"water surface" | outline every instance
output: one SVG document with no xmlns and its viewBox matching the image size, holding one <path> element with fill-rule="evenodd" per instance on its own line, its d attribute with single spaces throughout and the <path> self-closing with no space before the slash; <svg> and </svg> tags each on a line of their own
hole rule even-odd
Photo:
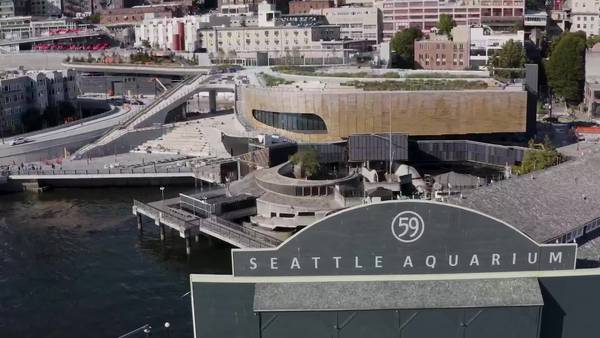
<svg viewBox="0 0 600 338">
<path fill-rule="evenodd" d="M 161 199 L 158 188 L 130 189 L 59 189 L 38 194 L 22 194 L 0 195 L 0 337 L 116 337 L 146 324 L 153 326 L 152 337 L 193 337 L 190 297 L 185 295 L 189 290 L 189 273 L 231 273 L 229 247 L 224 244 L 204 239 L 194 245 L 192 257 L 188 259 L 185 254 L 184 241 L 175 233 L 167 232 L 167 239 L 164 244 L 159 240 L 157 227 L 148 221 L 142 236 L 138 233 L 135 217 L 131 214 L 132 198 L 148 201 Z M 166 320 L 171 323 L 170 331 L 166 332 L 163 325 Z M 175 188 L 166 191 L 175 194 Z M 132 337 L 145 337 L 141 334 Z"/>
</svg>

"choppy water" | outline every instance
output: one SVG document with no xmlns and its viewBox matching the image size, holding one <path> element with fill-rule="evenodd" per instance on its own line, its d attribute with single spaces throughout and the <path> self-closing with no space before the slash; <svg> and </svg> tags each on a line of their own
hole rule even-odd
<svg viewBox="0 0 600 338">
<path fill-rule="evenodd" d="M 160 242 L 156 225 L 148 223 L 142 236 L 137 231 L 135 218 L 131 214 L 132 198 L 148 201 L 161 198 L 157 188 L 147 189 L 70 189 L 50 191 L 38 195 L 32 194 L 0 195 L 0 337 L 116 337 L 148 323 L 153 327 L 152 337 L 193 337 L 190 296 L 184 296 L 189 290 L 189 273 L 230 273 L 230 254 L 227 245 L 205 240 L 195 244 L 192 257 L 188 259 L 185 254 L 184 242 L 177 234 L 168 232 L 165 246 Z M 170 332 L 166 332 L 162 325 L 166 320 L 171 323 Z"/>
</svg>

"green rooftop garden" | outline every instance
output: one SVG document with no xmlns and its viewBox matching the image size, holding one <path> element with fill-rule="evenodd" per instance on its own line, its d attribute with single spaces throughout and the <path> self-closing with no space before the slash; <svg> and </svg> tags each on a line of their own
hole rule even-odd
<svg viewBox="0 0 600 338">
<path fill-rule="evenodd" d="M 273 76 L 263 73 L 261 73 L 261 75 L 265 82 L 266 86 L 271 87 L 281 85 L 285 85 L 294 83 L 294 81 L 289 81 L 285 79 L 279 77 Z"/>
<path fill-rule="evenodd" d="M 341 83 L 342 86 L 351 86 L 368 91 L 412 91 L 435 90 L 471 90 L 484 89 L 488 88 L 488 84 L 483 81 L 451 80 L 416 80 L 408 79 L 404 81 L 393 81 L 389 80 L 385 81 L 352 81 Z"/>
</svg>

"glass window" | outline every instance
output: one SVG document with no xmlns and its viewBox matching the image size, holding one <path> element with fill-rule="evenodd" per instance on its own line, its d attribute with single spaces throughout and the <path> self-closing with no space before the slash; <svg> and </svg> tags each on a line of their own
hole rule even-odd
<svg viewBox="0 0 600 338">
<path fill-rule="evenodd" d="M 327 130 L 325 123 L 320 117 L 314 114 L 298 113 L 283 113 L 257 110 L 253 110 L 253 117 L 260 122 L 275 128 L 288 130 L 305 131 L 323 131 Z"/>
</svg>

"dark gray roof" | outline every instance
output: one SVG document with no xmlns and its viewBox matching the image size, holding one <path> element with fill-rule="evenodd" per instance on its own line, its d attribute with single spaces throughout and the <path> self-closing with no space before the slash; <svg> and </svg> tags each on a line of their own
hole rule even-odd
<svg viewBox="0 0 600 338">
<path fill-rule="evenodd" d="M 376 281 L 332 282 L 256 283 L 254 302 L 254 310 L 260 312 L 279 311 L 356 310 L 401 309 L 453 308 L 478 307 L 525 306 L 541 306 L 543 302 L 537 279 L 533 278 L 514 279 L 439 280 L 409 281 Z"/>
<path fill-rule="evenodd" d="M 583 158 L 569 161 L 542 171 L 509 179 L 465 193 L 463 198 L 450 199 L 450 203 L 463 206 L 477 210 L 502 220 L 514 226 L 538 242 L 543 243 L 570 232 L 600 216 L 600 210 L 597 206 L 600 202 L 600 152 L 586 154 Z"/>
<path fill-rule="evenodd" d="M 467 187 L 475 187 L 479 185 L 479 183 L 485 181 L 475 176 L 471 175 L 459 173 L 452 171 L 445 173 L 441 174 L 434 177 L 436 183 L 442 184 L 445 188 L 449 184 L 455 189 Z"/>
</svg>

